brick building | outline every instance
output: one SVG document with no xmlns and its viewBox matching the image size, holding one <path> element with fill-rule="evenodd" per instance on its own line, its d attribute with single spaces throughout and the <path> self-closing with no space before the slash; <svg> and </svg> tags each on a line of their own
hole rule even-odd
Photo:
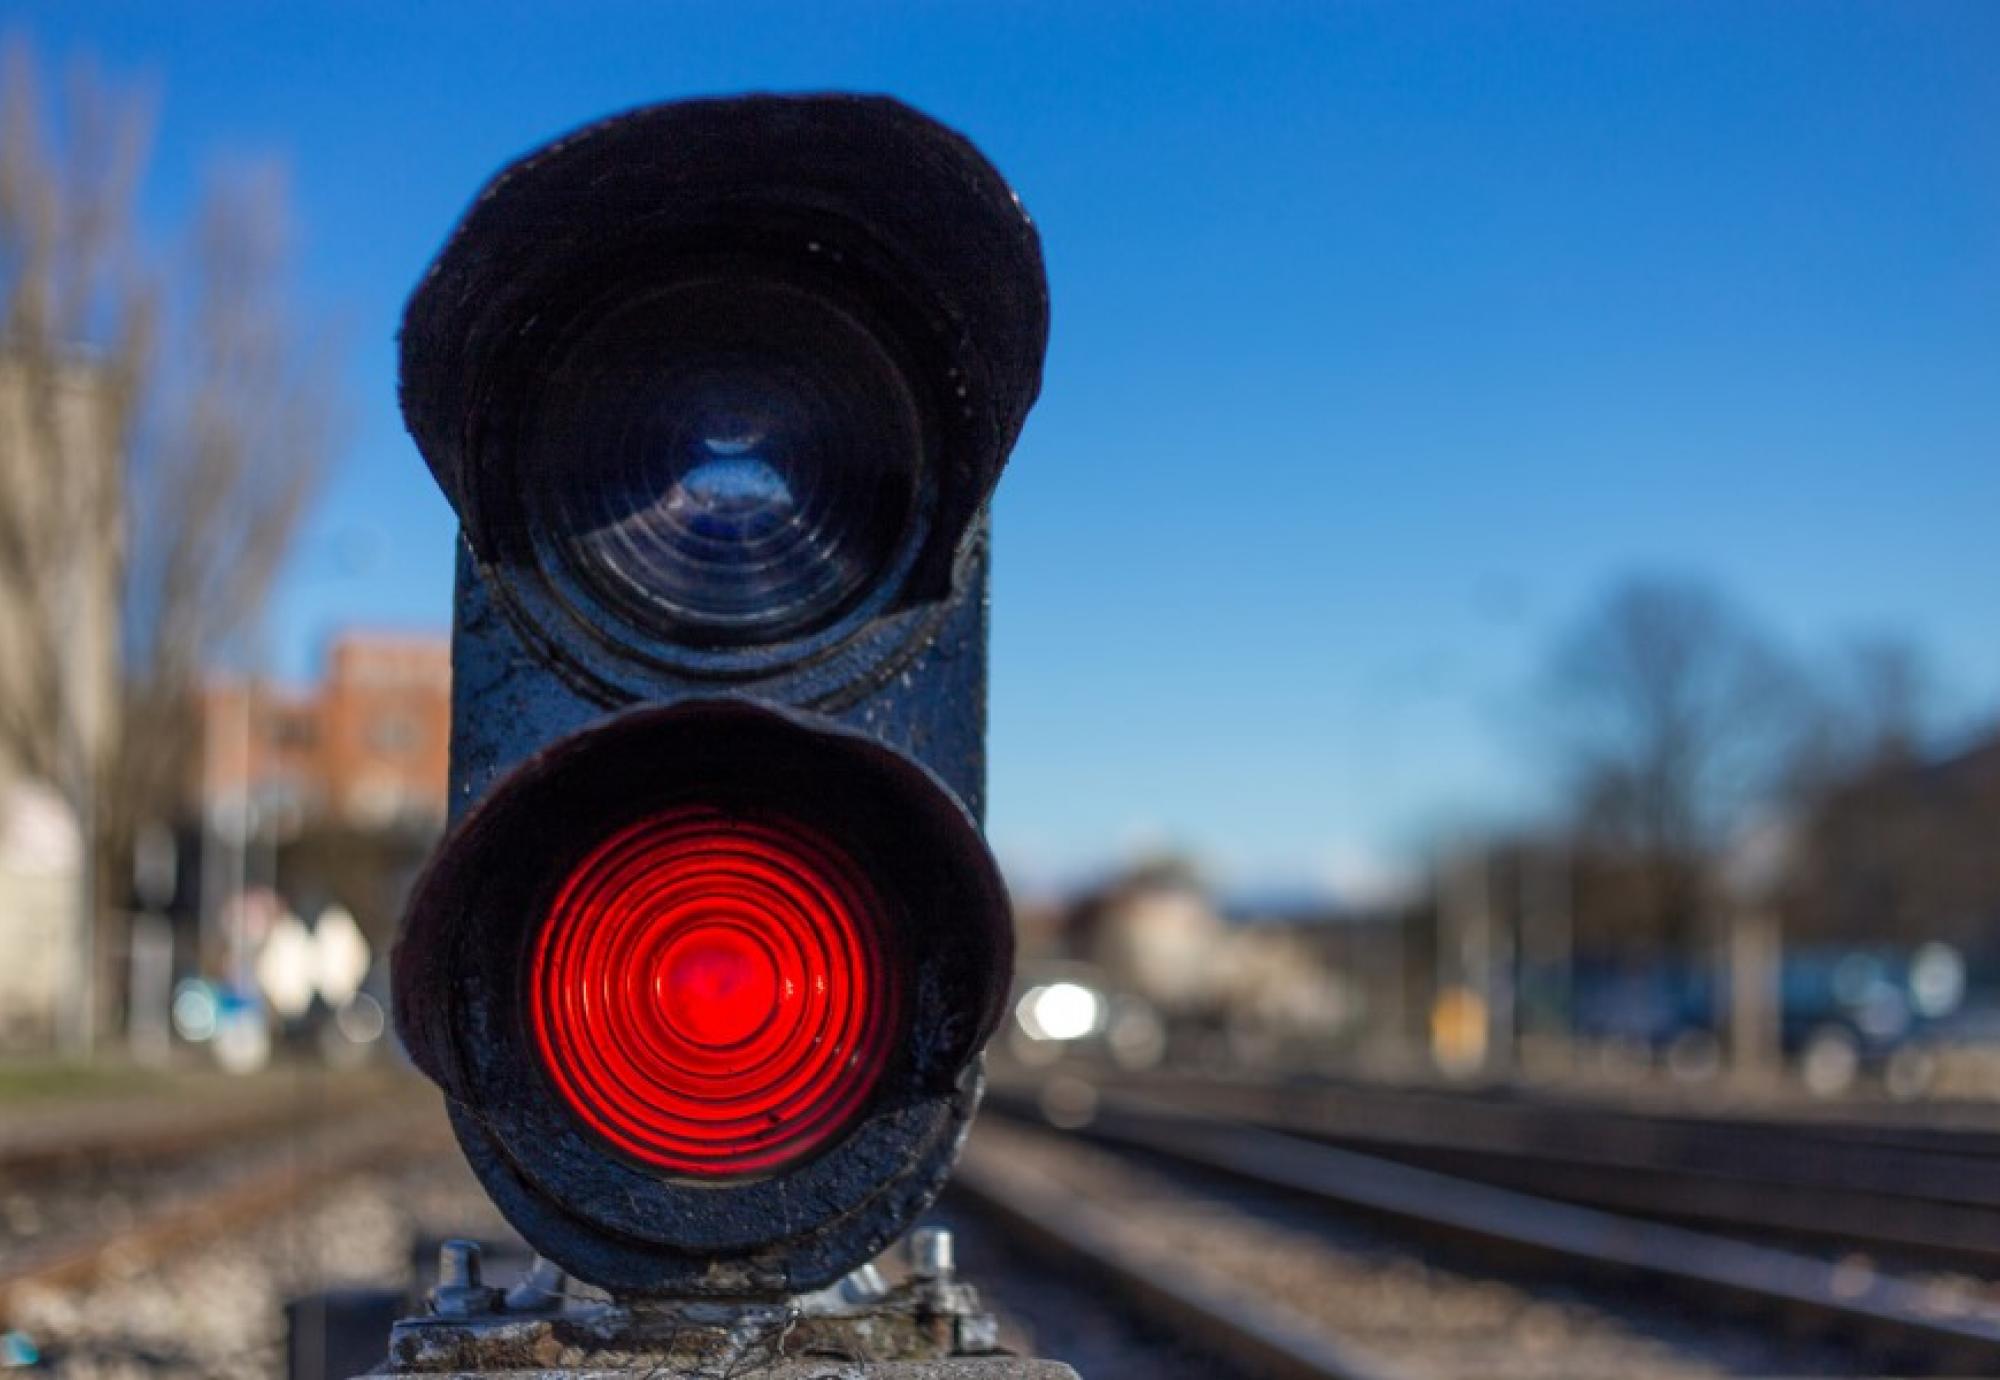
<svg viewBox="0 0 2000 1380">
<path fill-rule="evenodd" d="M 308 823 L 324 822 L 361 830 L 442 823 L 446 809 L 450 705 L 450 645 L 444 636 L 355 632 L 340 635 L 329 649 L 321 682 L 308 690 L 234 681 L 213 681 L 203 693 L 203 744 L 193 788 L 206 814 L 231 811 L 250 801 L 263 825 L 284 834 Z"/>
</svg>

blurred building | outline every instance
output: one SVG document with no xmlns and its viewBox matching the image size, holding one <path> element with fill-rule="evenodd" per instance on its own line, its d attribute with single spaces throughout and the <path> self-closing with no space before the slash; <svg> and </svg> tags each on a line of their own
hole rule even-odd
<svg viewBox="0 0 2000 1380">
<path fill-rule="evenodd" d="M 227 923 L 235 897 L 262 889 L 308 920 L 331 905 L 350 913 L 379 953 L 387 946 L 411 881 L 444 824 L 447 804 L 450 709 L 450 646 L 446 635 L 354 631 L 341 634 L 329 645 L 319 683 L 305 687 L 217 678 L 204 687 L 201 709 L 202 743 L 189 784 L 191 813 L 201 827 L 183 841 L 182 874 L 192 882 L 187 924 L 199 924 L 198 961 L 211 973 L 240 968 L 242 942 Z"/>
<path fill-rule="evenodd" d="M 115 408 L 102 373 L 83 358 L 57 360 L 0 349 L 0 1047 L 40 1046 L 61 1034 L 73 1043 L 88 1037 L 90 1004 L 85 837 L 89 807 L 118 727 L 123 546 L 122 469 L 112 418 Z"/>
<path fill-rule="evenodd" d="M 0 1050 L 47 1048 L 57 1036 L 63 995 L 74 987 L 80 901 L 78 882 L 84 847 L 73 809 L 55 790 L 23 778 L 0 785 Z"/>
<path fill-rule="evenodd" d="M 1058 932 L 1058 952 L 1094 971 L 1112 995 L 1140 999 L 1166 1023 L 1170 1046 L 1211 1053 L 1243 1063 L 1309 1061 L 1344 1056 L 1366 1042 L 1401 1038 L 1404 960 L 1400 914 L 1355 914 L 1317 898 L 1312 904 L 1225 914 L 1195 870 L 1177 859 L 1162 859 L 1138 865 L 1075 897 L 1058 918 L 1045 915 L 1024 916 L 1038 932 Z"/>
<path fill-rule="evenodd" d="M 1220 1000 L 1215 981 L 1215 959 L 1224 939 L 1224 922 L 1205 886 L 1189 866 L 1168 858 L 1136 866 L 1077 898 L 1065 920 L 1066 946 L 1071 955 L 1104 971 L 1121 989 L 1140 996 L 1164 1012 L 1180 1017 L 1209 1013 Z"/>
<path fill-rule="evenodd" d="M 203 747 L 193 788 L 205 818 L 234 814 L 246 808 L 267 828 L 286 835 L 318 823 L 366 831 L 402 826 L 436 827 L 446 811 L 450 712 L 450 649 L 444 635 L 345 633 L 332 643 L 320 684 L 307 689 L 238 680 L 213 682 L 203 690 Z"/>
<path fill-rule="evenodd" d="M 1805 818 L 1785 905 L 1784 924 L 1788 942 L 1913 945 L 1940 940 L 1983 959 L 1987 968 L 2000 971 L 2000 800 L 2000 733 L 1992 733 L 1950 754 L 1875 762 L 1829 790 Z"/>
<path fill-rule="evenodd" d="M 102 405 L 103 381 L 85 362 L 54 365 L 54 376 L 0 351 L 0 546 L 6 550 L 5 578 L 0 578 L 0 702 L 8 728 L 0 737 L 0 776 L 27 774 L 53 778 L 80 763 L 97 764 L 113 728 L 119 700 L 119 619 L 124 532 L 118 487 L 122 478 Z"/>
</svg>

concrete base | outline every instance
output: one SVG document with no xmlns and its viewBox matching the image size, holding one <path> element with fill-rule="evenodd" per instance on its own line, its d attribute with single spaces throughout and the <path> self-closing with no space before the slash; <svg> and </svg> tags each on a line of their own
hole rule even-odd
<svg viewBox="0 0 2000 1380">
<path fill-rule="evenodd" d="M 789 1360 L 726 1371 L 727 1380 L 1080 1380 L 1074 1369 L 1052 1361 L 1003 1357 L 976 1357 L 920 1361 L 852 1362 L 835 1359 Z M 637 1380 L 721 1380 L 725 1373 L 710 1369 L 663 1371 L 656 1366 L 613 1369 L 564 1369 L 436 1373 L 435 1380 Z"/>
<path fill-rule="evenodd" d="M 395 1323 L 385 1364 L 376 1376 L 491 1378 L 495 1380 L 948 1380 L 1079 1380 L 1068 1365 L 1002 1354 L 997 1321 L 981 1304 L 977 1291 L 954 1277 L 949 1236 L 936 1228 L 912 1234 L 910 1277 L 891 1287 L 872 1264 L 815 1294 L 773 1301 L 662 1299 L 617 1302 L 566 1294 L 560 1273 L 540 1261 L 521 1286 L 508 1293 L 481 1283 L 476 1247 L 455 1240 L 441 1247 L 440 1282 L 425 1313 Z"/>
</svg>

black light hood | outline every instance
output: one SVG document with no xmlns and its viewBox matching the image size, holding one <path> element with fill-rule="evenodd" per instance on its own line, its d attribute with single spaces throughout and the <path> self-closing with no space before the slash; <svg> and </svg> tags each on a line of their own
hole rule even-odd
<svg viewBox="0 0 2000 1380">
<path fill-rule="evenodd" d="M 593 297 L 671 273 L 688 236 L 791 234 L 824 237 L 830 258 L 862 284 L 873 281 L 922 323 L 918 338 L 903 341 L 936 412 L 935 505 L 930 531 L 904 582 L 904 603 L 941 600 L 950 590 L 954 554 L 984 507 L 1037 392 L 1048 329 L 1047 289 L 1038 235 L 1006 181 L 966 138 L 892 98 L 844 95 L 751 95 L 653 105 L 593 123 L 517 160 L 483 187 L 408 303 L 401 334 L 401 402 L 408 426 L 482 564 L 504 566 L 520 517 L 507 508 L 508 410 L 530 393 L 549 338 Z"/>
</svg>

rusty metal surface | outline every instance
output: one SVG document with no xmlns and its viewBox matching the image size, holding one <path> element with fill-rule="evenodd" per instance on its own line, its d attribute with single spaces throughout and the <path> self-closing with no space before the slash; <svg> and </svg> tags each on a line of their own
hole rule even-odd
<svg viewBox="0 0 2000 1380">
<path fill-rule="evenodd" d="M 829 1358 L 790 1360 L 725 1370 L 705 1369 L 663 1370 L 651 1363 L 625 1367 L 541 1368 L 432 1373 L 444 1377 L 480 1377 L 484 1380 L 658 1380 L 1078 1380 L 1077 1373 L 1068 1365 L 1044 1360 L 1009 1357 L 982 1357 L 919 1361 L 860 1362 Z"/>
<path fill-rule="evenodd" d="M 914 757 L 947 784 L 976 821 L 984 815 L 988 607 L 988 547 L 984 518 L 969 533 L 956 587 L 944 602 L 885 618 L 828 656 L 772 676 L 735 684 L 654 671 L 624 694 L 608 691 L 573 663 L 576 646 L 534 643 L 501 611 L 492 573 L 483 571 L 463 541 L 460 545 L 453 643 L 453 696 L 450 807 L 454 821 L 489 791 L 496 781 L 552 741 L 628 704 L 731 692 L 810 709 Z"/>
<path fill-rule="evenodd" d="M 973 1289 L 947 1276 L 914 1279 L 859 1299 L 836 1300 L 824 1295 L 759 1304 L 678 1300 L 636 1305 L 570 1300 L 545 1313 L 496 1311 L 481 1317 L 435 1315 L 404 1321 L 394 1328 L 384 1374 L 646 1374 L 660 1376 L 906 1375 L 1069 1375 L 1067 1368 L 1017 1371 L 1022 1362 L 999 1354 L 997 1327 Z"/>
</svg>

